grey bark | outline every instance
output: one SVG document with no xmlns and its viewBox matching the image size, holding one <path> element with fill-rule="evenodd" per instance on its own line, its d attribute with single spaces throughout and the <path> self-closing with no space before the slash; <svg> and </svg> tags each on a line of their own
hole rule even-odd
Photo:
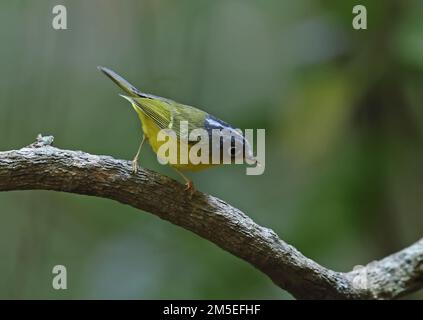
<svg viewBox="0 0 423 320">
<path fill-rule="evenodd" d="M 38 137 L 36 142 L 22 149 L 0 152 L 0 191 L 43 189 L 108 198 L 148 212 L 194 233 L 251 264 L 269 277 L 278 286 L 300 299 L 393 299 L 423 287 L 423 239 L 397 253 L 346 273 L 329 270 L 301 254 L 297 249 L 280 239 L 273 230 L 259 225 L 240 210 L 215 197 L 197 191 L 191 198 L 184 190 L 184 186 L 169 178 L 146 169 L 140 169 L 135 175 L 131 171 L 131 165 L 129 161 L 115 159 L 109 156 L 92 155 L 81 151 L 63 150 L 52 146 L 53 136 Z"/>
</svg>

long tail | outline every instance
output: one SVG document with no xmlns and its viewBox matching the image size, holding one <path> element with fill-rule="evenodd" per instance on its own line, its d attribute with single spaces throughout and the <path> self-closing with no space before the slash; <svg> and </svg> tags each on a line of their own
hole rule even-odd
<svg viewBox="0 0 423 320">
<path fill-rule="evenodd" d="M 148 97 L 149 95 L 143 93 L 136 88 L 122 77 L 113 71 L 107 68 L 98 65 L 98 69 L 101 71 L 114 82 L 122 89 L 128 94 L 133 97 Z"/>
</svg>

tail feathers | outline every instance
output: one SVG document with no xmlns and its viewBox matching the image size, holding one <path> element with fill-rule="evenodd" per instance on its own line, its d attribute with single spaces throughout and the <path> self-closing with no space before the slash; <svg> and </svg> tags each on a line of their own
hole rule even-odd
<svg viewBox="0 0 423 320">
<path fill-rule="evenodd" d="M 166 103 L 173 103 L 173 101 L 169 99 L 158 96 L 151 94 L 142 92 L 135 87 L 123 78 L 113 71 L 109 69 L 104 67 L 98 66 L 98 69 L 101 71 L 115 83 L 122 89 L 131 97 L 135 98 L 139 97 L 144 98 L 155 100 L 159 100 Z"/>
<path fill-rule="evenodd" d="M 122 77 L 113 71 L 107 68 L 98 65 L 98 69 L 101 71 L 114 82 L 122 89 L 128 94 L 133 97 L 148 97 L 148 95 L 143 93 L 136 88 Z"/>
</svg>

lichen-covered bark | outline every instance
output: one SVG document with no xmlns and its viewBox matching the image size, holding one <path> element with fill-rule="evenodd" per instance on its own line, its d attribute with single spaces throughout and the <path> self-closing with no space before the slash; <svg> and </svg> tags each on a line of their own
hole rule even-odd
<svg viewBox="0 0 423 320">
<path fill-rule="evenodd" d="M 19 150 L 0 152 L 0 191 L 41 189 L 60 191 L 112 199 L 156 215 L 165 220 L 189 230 L 214 243 L 223 249 L 248 262 L 270 277 L 275 284 L 291 293 L 295 298 L 310 299 L 360 299 L 371 298 L 375 299 L 394 298 L 422 287 L 423 240 L 396 254 L 362 268 L 356 269 L 349 273 L 341 273 L 329 270 L 304 256 L 297 250 L 280 239 L 273 230 L 260 226 L 240 210 L 231 206 L 220 199 L 198 192 L 191 197 L 184 190 L 184 186 L 169 178 L 148 170 L 142 169 L 135 174 L 131 174 L 131 165 L 129 161 L 117 160 L 108 156 L 93 155 L 79 151 L 62 150 L 51 146 L 52 137 L 39 137 L 35 143 Z"/>
</svg>

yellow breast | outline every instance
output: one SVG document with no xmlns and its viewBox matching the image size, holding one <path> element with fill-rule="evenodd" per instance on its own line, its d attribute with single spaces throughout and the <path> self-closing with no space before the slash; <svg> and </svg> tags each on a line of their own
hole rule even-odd
<svg viewBox="0 0 423 320">
<path fill-rule="evenodd" d="M 137 108 L 134 108 L 137 112 L 140 120 L 142 124 L 142 128 L 145 135 L 154 152 L 157 153 L 161 145 L 167 142 L 165 141 L 157 141 L 158 134 L 161 129 L 156 125 L 156 123 L 147 116 L 141 111 Z M 188 157 L 188 164 L 172 164 L 171 166 L 175 167 L 175 168 L 183 170 L 198 171 L 212 167 L 217 166 L 216 164 L 194 164 L 190 162 Z M 179 156 L 180 149 L 180 145 L 179 141 L 176 141 L 177 145 L 178 153 Z M 189 152 L 190 147 L 188 147 Z"/>
</svg>

